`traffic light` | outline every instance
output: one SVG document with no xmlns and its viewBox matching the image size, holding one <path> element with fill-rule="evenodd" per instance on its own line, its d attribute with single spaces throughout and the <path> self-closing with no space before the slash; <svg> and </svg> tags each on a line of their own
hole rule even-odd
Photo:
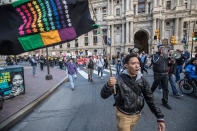
<svg viewBox="0 0 197 131">
<path fill-rule="evenodd" d="M 171 36 L 171 42 L 172 44 L 176 44 L 177 42 L 175 40 L 175 36 Z"/>
<path fill-rule="evenodd" d="M 197 32 L 193 32 L 192 37 L 194 41 L 197 41 Z"/>
<path fill-rule="evenodd" d="M 155 32 L 156 39 L 160 39 L 160 30 L 156 29 Z"/>
</svg>

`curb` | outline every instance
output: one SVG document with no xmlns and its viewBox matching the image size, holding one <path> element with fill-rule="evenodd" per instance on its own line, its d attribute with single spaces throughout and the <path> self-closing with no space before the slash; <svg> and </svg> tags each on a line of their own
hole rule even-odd
<svg viewBox="0 0 197 131">
<path fill-rule="evenodd" d="M 0 131 L 6 131 L 13 126 L 28 114 L 37 106 L 47 98 L 61 85 L 65 82 L 68 82 L 68 78 L 67 76 L 63 79 L 57 84 L 52 88 L 46 92 L 40 97 L 36 99 L 26 106 L 17 112 L 13 115 L 11 116 L 7 119 L 1 123 L 0 124 Z"/>
</svg>

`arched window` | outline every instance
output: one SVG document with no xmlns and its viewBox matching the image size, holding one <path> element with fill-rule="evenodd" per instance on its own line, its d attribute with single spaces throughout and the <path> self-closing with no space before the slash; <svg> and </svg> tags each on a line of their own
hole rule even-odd
<svg viewBox="0 0 197 131">
<path fill-rule="evenodd" d="M 138 13 L 145 13 L 145 0 L 138 0 Z"/>
</svg>

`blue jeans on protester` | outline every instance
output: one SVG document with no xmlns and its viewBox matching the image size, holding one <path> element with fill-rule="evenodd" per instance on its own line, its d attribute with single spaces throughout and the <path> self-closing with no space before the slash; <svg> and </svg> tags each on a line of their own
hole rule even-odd
<svg viewBox="0 0 197 131">
<path fill-rule="evenodd" d="M 68 75 L 68 76 L 70 83 L 71 88 L 75 89 L 74 88 L 74 73 L 73 75 L 69 74 Z"/>
<path fill-rule="evenodd" d="M 98 77 L 101 71 L 101 77 L 103 77 L 103 67 L 98 67 Z"/>
<path fill-rule="evenodd" d="M 176 82 L 180 80 L 180 73 L 181 73 L 183 69 L 183 65 L 177 65 L 176 78 Z"/>
<path fill-rule="evenodd" d="M 175 77 L 174 78 L 173 74 L 169 74 L 169 80 L 172 90 L 172 91 L 174 95 L 178 94 L 178 92 L 176 84 Z"/>
<path fill-rule="evenodd" d="M 36 73 L 36 66 L 32 66 L 33 70 L 32 69 L 33 75 L 34 77 Z"/>
</svg>

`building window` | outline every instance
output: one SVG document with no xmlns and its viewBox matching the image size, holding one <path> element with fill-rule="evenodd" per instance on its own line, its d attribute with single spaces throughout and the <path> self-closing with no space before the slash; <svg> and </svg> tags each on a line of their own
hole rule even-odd
<svg viewBox="0 0 197 131">
<path fill-rule="evenodd" d="M 97 11 L 97 9 L 95 7 L 94 10 L 95 14 Z"/>
<path fill-rule="evenodd" d="M 117 0 L 117 2 L 115 3 L 119 4 L 119 0 Z"/>
<path fill-rule="evenodd" d="M 62 44 L 60 44 L 59 47 L 62 48 Z"/>
<path fill-rule="evenodd" d="M 136 5 L 134 5 L 134 15 L 136 15 Z"/>
<path fill-rule="evenodd" d="M 88 46 L 88 33 L 84 35 L 85 42 L 85 46 Z"/>
<path fill-rule="evenodd" d="M 120 16 L 120 9 L 118 9 L 120 8 L 116 9 L 116 16 Z"/>
<path fill-rule="evenodd" d="M 107 29 L 102 29 L 103 37 L 104 43 L 107 44 Z"/>
<path fill-rule="evenodd" d="M 103 17 L 106 17 L 107 13 L 107 11 L 106 7 L 103 7 L 102 9 Z"/>
<path fill-rule="evenodd" d="M 67 43 L 67 47 L 70 48 L 70 43 Z"/>
<path fill-rule="evenodd" d="M 183 28 L 187 28 L 188 26 L 187 22 L 184 22 L 183 27 Z"/>
<path fill-rule="evenodd" d="M 151 11 L 151 3 L 148 3 L 148 12 L 150 15 Z"/>
<path fill-rule="evenodd" d="M 96 56 L 97 54 L 97 50 L 95 48 L 94 52 Z"/>
<path fill-rule="evenodd" d="M 75 46 L 77 49 L 78 45 L 78 39 L 75 39 Z"/>
<path fill-rule="evenodd" d="M 171 1 L 167 1 L 166 8 L 168 10 L 172 9 L 171 8 Z"/>
<path fill-rule="evenodd" d="M 97 37 L 97 30 L 93 30 L 93 44 L 96 45 L 97 45 L 98 42 Z"/>
<path fill-rule="evenodd" d="M 145 13 L 145 0 L 138 0 L 138 13 Z"/>
</svg>

